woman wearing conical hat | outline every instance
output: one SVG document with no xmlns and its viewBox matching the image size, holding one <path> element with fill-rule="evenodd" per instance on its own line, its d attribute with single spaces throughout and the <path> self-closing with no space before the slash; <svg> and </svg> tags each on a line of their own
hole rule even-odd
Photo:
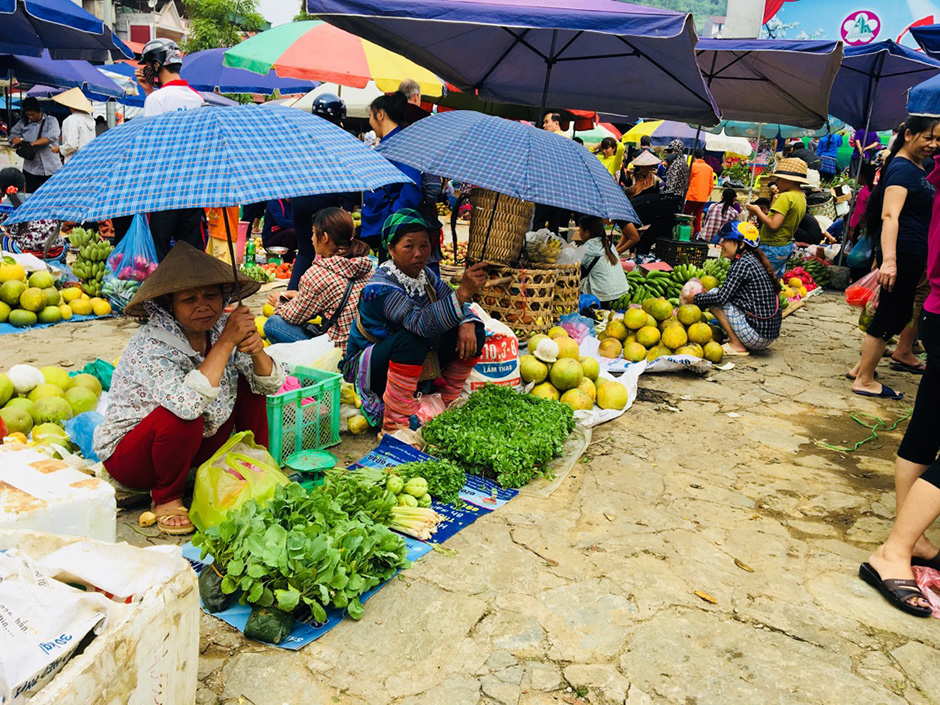
<svg viewBox="0 0 940 705">
<path fill-rule="evenodd" d="M 257 291 L 261 285 L 240 275 L 237 290 L 229 266 L 184 242 L 177 243 L 124 309 L 130 316 L 149 316 L 149 320 L 129 342 L 115 369 L 105 419 L 94 433 L 94 450 L 112 477 L 128 487 L 150 490 L 159 528 L 167 534 L 185 534 L 194 531 L 182 499 L 189 470 L 209 459 L 229 438 L 233 431 L 252 431 L 256 442 L 265 446 L 269 443 L 265 396 L 279 391 L 287 373 L 267 355 L 250 310 L 242 305 L 227 313 L 224 306 L 238 294 L 241 298 Z"/>
</svg>

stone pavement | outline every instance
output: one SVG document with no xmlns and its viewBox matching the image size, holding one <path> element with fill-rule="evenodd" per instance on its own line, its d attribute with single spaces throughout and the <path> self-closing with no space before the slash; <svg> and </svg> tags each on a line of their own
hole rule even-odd
<svg viewBox="0 0 940 705">
<path fill-rule="evenodd" d="M 347 621 L 298 653 L 250 642 L 214 617 L 202 616 L 199 703 L 417 705 L 592 703 L 732 704 L 737 703 L 940 703 L 940 624 L 896 612 L 856 576 L 857 567 L 889 531 L 893 514 L 892 460 L 906 422 L 851 455 L 818 448 L 816 440 L 845 446 L 869 435 L 848 414 L 875 414 L 890 424 L 911 405 L 917 378 L 883 368 L 884 381 L 908 395 L 900 404 L 852 396 L 843 375 L 853 363 L 860 341 L 854 315 L 837 294 L 829 292 L 784 321 L 784 334 L 768 355 L 735 359 L 735 369 L 698 378 L 686 375 L 643 375 L 640 401 L 620 419 L 597 429 L 587 455 L 549 500 L 520 497 L 445 543 L 454 555 L 431 553 L 369 600 L 362 622 Z M 75 331 L 68 349 L 29 351 L 45 365 L 68 353 L 78 362 L 102 352 L 101 338 Z M 106 345 L 119 350 L 134 324 L 114 322 Z M 339 447 L 340 458 L 361 456 L 368 444 L 360 437 Z M 0 366 L 19 362 L 9 352 L 5 337 Z M 125 528 L 121 536 L 138 544 L 147 540 Z M 136 512 L 119 516 L 119 525 L 133 524 Z M 15 338 L 42 339 L 38 330 Z"/>
</svg>

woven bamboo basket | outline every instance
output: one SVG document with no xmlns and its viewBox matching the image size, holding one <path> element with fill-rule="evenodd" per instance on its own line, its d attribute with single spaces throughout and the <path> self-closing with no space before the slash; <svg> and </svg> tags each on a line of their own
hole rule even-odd
<svg viewBox="0 0 940 705">
<path fill-rule="evenodd" d="M 471 191 L 471 202 L 472 206 L 468 247 L 468 258 L 474 262 L 485 260 L 491 262 L 510 264 L 518 258 L 522 249 L 525 235 L 531 223 L 534 204 L 478 187 Z"/>
<path fill-rule="evenodd" d="M 835 199 L 831 198 L 823 202 L 807 206 L 807 214 L 814 216 L 824 216 L 834 221 L 837 217 L 835 209 Z"/>
<path fill-rule="evenodd" d="M 440 264 L 439 267 L 441 279 L 446 282 L 457 281 L 461 278 L 465 268 L 461 266 Z"/>
<path fill-rule="evenodd" d="M 555 314 L 559 316 L 577 312 L 580 310 L 581 263 L 560 265 L 547 263 L 538 263 L 530 266 L 535 269 L 546 270 L 554 270 L 556 274 L 553 303 Z"/>
<path fill-rule="evenodd" d="M 510 327 L 520 339 L 525 339 L 535 333 L 546 333 L 557 321 L 555 310 L 555 290 L 557 273 L 555 269 L 539 269 L 533 268 L 519 269 L 508 267 L 490 267 L 488 277 L 490 281 L 510 279 L 509 281 L 491 286 L 485 286 L 478 298 L 479 303 L 489 315 Z"/>
</svg>

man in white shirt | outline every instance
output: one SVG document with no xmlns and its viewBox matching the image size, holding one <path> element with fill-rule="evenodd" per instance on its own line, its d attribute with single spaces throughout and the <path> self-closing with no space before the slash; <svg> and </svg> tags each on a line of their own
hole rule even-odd
<svg viewBox="0 0 940 705">
<path fill-rule="evenodd" d="M 181 78 L 179 73 L 182 65 L 182 54 L 177 44 L 170 39 L 158 38 L 146 43 L 141 54 L 140 67 L 136 73 L 136 78 L 147 95 L 144 106 L 144 117 L 202 107 L 205 103 L 203 97 Z M 205 245 L 202 229 L 203 208 L 190 208 L 150 213 L 149 224 L 157 255 L 160 262 L 169 252 L 173 241 L 185 241 L 201 250 Z"/>
<path fill-rule="evenodd" d="M 96 135 L 96 129 L 95 118 L 91 115 L 93 108 L 91 102 L 85 97 L 80 88 L 76 87 L 53 97 L 53 101 L 70 109 L 70 115 L 63 120 L 59 145 L 52 148 L 53 152 L 59 153 L 65 163 L 78 151 L 92 141 Z"/>
</svg>

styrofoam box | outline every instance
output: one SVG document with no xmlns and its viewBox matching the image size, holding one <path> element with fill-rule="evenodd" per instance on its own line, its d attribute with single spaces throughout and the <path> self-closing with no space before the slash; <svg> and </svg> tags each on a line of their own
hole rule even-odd
<svg viewBox="0 0 940 705">
<path fill-rule="evenodd" d="M 140 601 L 129 604 L 117 604 L 104 630 L 92 640 L 84 652 L 71 659 L 54 678 L 29 700 L 30 705 L 189 705 L 194 704 L 197 685 L 200 613 L 196 574 L 180 555 L 177 559 L 180 568 L 171 579 L 146 591 Z M 65 546 L 84 540 L 80 538 L 25 531 L 0 531 L 0 550 L 15 548 L 37 560 Z"/>
<path fill-rule="evenodd" d="M 62 461 L 54 459 L 19 443 L 0 444 L 0 530 L 17 529 L 48 532 L 114 542 L 116 529 L 116 503 L 113 487 L 106 482 L 79 472 Z"/>
</svg>

